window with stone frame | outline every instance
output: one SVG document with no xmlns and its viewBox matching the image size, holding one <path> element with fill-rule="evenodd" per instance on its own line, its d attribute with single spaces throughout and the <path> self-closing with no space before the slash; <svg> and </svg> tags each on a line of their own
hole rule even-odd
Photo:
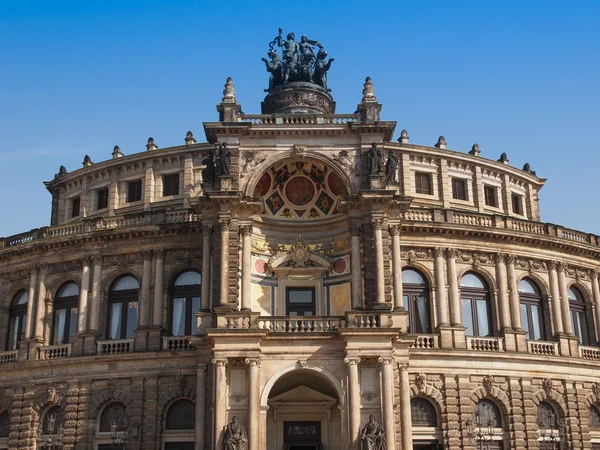
<svg viewBox="0 0 600 450">
<path fill-rule="evenodd" d="M 408 313 L 407 324 L 407 333 L 422 333 L 426 334 L 431 333 L 430 304 L 429 286 L 424 276 L 417 270 L 410 268 L 404 268 L 402 271 L 403 295 L 403 306 Z"/>
<path fill-rule="evenodd" d="M 502 417 L 499 409 L 497 405 L 492 401 L 488 399 L 482 399 L 478 401 L 475 410 L 476 418 L 478 418 L 478 423 L 482 424 L 482 426 L 487 427 L 488 424 L 495 428 L 502 428 Z"/>
<path fill-rule="evenodd" d="M 427 399 L 420 397 L 411 398 L 411 420 L 412 426 L 427 427 L 437 427 L 437 413 L 434 406 Z"/>
<path fill-rule="evenodd" d="M 44 435 L 53 435 L 58 434 L 60 426 L 62 425 L 62 410 L 60 406 L 57 405 L 52 407 L 44 414 L 42 430 Z"/>
<path fill-rule="evenodd" d="M 171 196 L 179 194 L 179 173 L 174 173 L 176 174 L 163 175 L 162 179 L 163 185 L 163 196 Z"/>
<path fill-rule="evenodd" d="M 515 193 L 511 194 L 511 198 L 512 210 L 514 214 L 523 215 L 524 215 L 523 208 L 523 199 L 522 195 L 514 194 Z"/>
<path fill-rule="evenodd" d="M 548 402 L 544 401 L 539 404 L 538 409 L 538 425 L 542 426 L 547 429 L 558 430 L 559 424 L 558 416 L 554 408 Z"/>
<path fill-rule="evenodd" d="M 100 421 L 99 432 L 111 432 L 111 424 L 114 423 L 117 425 L 117 431 L 125 431 L 128 426 L 128 419 L 126 413 L 126 408 L 122 403 L 118 402 L 114 402 L 107 405 L 104 409 L 101 416 Z"/>
<path fill-rule="evenodd" d="M 193 430 L 195 422 L 195 403 L 188 399 L 183 399 L 175 402 L 170 406 L 166 414 L 165 427 L 166 430 Z"/>
<path fill-rule="evenodd" d="M 80 196 L 77 196 L 71 199 L 71 218 L 79 217 L 80 213 L 80 208 L 81 200 Z"/>
<path fill-rule="evenodd" d="M 542 297 L 539 288 L 535 282 L 527 278 L 523 278 L 519 283 L 518 287 L 520 306 L 520 311 L 523 330 L 526 332 L 526 339 L 531 340 L 545 340 L 544 319 Z"/>
<path fill-rule="evenodd" d="M 125 339 L 134 338 L 138 322 L 138 313 L 139 283 L 136 278 L 130 275 L 126 275 L 118 278 L 113 284 L 109 292 L 108 305 L 108 320 L 107 339 Z"/>
<path fill-rule="evenodd" d="M 593 405 L 592 405 L 589 410 L 589 428 L 593 430 L 600 430 L 600 411 L 597 406 Z"/>
<path fill-rule="evenodd" d="M 19 348 L 19 341 L 25 338 L 27 314 L 27 306 L 29 301 L 28 294 L 25 290 L 21 290 L 13 298 L 9 311 L 9 319 L 6 351 L 15 350 Z"/>
<path fill-rule="evenodd" d="M 431 174 L 422 172 L 415 172 L 415 192 L 419 194 L 424 194 L 431 195 L 433 194 L 432 185 L 432 178 Z"/>
<path fill-rule="evenodd" d="M 201 301 L 201 276 L 196 270 L 188 270 L 179 274 L 175 280 L 170 290 L 170 306 L 169 310 L 170 320 L 170 331 L 173 336 L 180 336 L 193 335 L 197 334 L 196 318 L 195 313 L 200 311 Z"/>
<path fill-rule="evenodd" d="M 78 285 L 72 281 L 64 284 L 57 292 L 56 298 L 54 302 L 53 315 L 52 344 L 63 344 L 70 343 L 77 332 L 78 319 L 79 289 Z"/>
<path fill-rule="evenodd" d="M 491 207 L 498 208 L 498 191 L 497 187 L 489 185 L 484 185 L 484 193 L 485 205 Z"/>
<path fill-rule="evenodd" d="M 127 199 L 126 197 L 127 203 L 129 203 L 143 200 L 142 199 L 142 179 L 138 180 L 130 181 L 127 184 Z"/>
<path fill-rule="evenodd" d="M 591 340 L 588 325 L 587 305 L 580 291 L 576 287 L 571 287 L 568 291 L 569 305 L 571 317 L 573 335 L 577 337 L 581 345 L 591 345 Z"/>
<path fill-rule="evenodd" d="M 7 438 L 9 437 L 10 429 L 10 414 L 8 410 L 4 410 L 0 415 L 0 438 Z"/>
<path fill-rule="evenodd" d="M 492 335 L 491 305 L 488 285 L 480 276 L 472 272 L 468 272 L 460 279 L 460 286 L 462 305 L 463 325 L 466 329 L 464 333 L 468 336 L 481 336 L 483 337 Z"/>
<path fill-rule="evenodd" d="M 97 190 L 96 194 L 96 210 L 100 210 L 104 209 L 108 207 L 109 191 L 109 187 L 105 187 Z"/>
<path fill-rule="evenodd" d="M 469 200 L 468 193 L 468 184 L 466 179 L 453 177 L 452 180 L 452 194 L 454 199 L 462 200 L 467 201 Z"/>
</svg>

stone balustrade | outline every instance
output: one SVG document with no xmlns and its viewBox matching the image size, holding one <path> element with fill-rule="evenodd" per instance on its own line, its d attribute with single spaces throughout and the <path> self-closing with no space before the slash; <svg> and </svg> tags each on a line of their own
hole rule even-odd
<svg viewBox="0 0 600 450">
<path fill-rule="evenodd" d="M 439 349 L 439 335 L 429 334 L 431 335 L 427 335 L 407 336 L 408 340 L 410 337 L 410 342 L 409 348 L 414 349 Z"/>
<path fill-rule="evenodd" d="M 586 346 L 579 346 L 579 353 L 581 358 L 584 359 L 596 361 L 600 361 L 600 348 L 598 347 Z"/>
<path fill-rule="evenodd" d="M 0 366 L 3 365 L 14 363 L 18 361 L 18 355 L 19 351 L 17 350 L 10 350 L 12 351 L 8 351 L 0 352 Z"/>
<path fill-rule="evenodd" d="M 162 339 L 162 349 L 165 351 L 193 351 L 194 349 L 190 343 L 190 339 L 195 338 L 195 336 L 163 336 Z"/>
<path fill-rule="evenodd" d="M 337 329 L 345 327 L 346 323 L 344 317 L 324 316 L 298 317 L 294 316 L 282 316 L 278 317 L 274 316 L 258 320 L 258 328 L 274 332 L 282 332 L 303 333 L 336 331 Z"/>
<path fill-rule="evenodd" d="M 528 341 L 527 344 L 529 353 L 537 355 L 550 356 L 559 356 L 559 342 L 537 341 Z"/>
<path fill-rule="evenodd" d="M 59 344 L 39 347 L 39 359 L 44 360 L 50 360 L 63 358 L 67 358 L 71 356 L 71 352 L 72 344 L 68 343 L 66 344 Z"/>
<path fill-rule="evenodd" d="M 467 344 L 467 349 L 472 350 L 486 352 L 504 352 L 503 342 L 503 338 L 499 337 L 482 337 L 466 336 Z"/>
<path fill-rule="evenodd" d="M 242 114 L 240 117 L 240 121 L 244 123 L 249 123 L 253 125 L 294 125 L 299 124 L 303 125 L 338 124 L 346 124 L 354 122 L 359 122 L 359 116 L 354 114 L 350 115 L 346 114 L 326 114 L 296 115 L 292 114 L 286 115 L 271 115 L 267 114 L 251 115 Z"/>
<path fill-rule="evenodd" d="M 130 339 L 108 340 L 101 341 L 97 341 L 97 355 L 107 355 L 124 354 L 133 352 L 134 348 L 134 343 L 135 339 Z"/>
</svg>

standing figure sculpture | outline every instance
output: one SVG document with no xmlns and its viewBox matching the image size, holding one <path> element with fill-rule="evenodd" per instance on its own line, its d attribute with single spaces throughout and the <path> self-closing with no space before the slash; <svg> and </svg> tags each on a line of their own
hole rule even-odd
<svg viewBox="0 0 600 450">
<path fill-rule="evenodd" d="M 364 427 L 361 432 L 361 450 L 386 450 L 387 448 L 386 440 L 385 440 L 383 428 L 376 422 L 373 413 L 369 417 L 369 421 Z"/>
<path fill-rule="evenodd" d="M 320 45 L 317 41 L 308 40 L 307 36 L 302 36 L 299 46 L 300 53 L 301 57 L 300 61 L 299 80 L 306 82 L 313 82 L 312 75 L 314 62 L 316 58 L 314 50 L 312 45 Z"/>
<path fill-rule="evenodd" d="M 214 155 L 212 151 L 209 151 L 206 156 L 207 157 L 202 160 L 202 164 L 206 166 L 203 172 L 203 182 L 213 185 L 215 184 L 215 170 Z"/>
<path fill-rule="evenodd" d="M 222 176 L 230 174 L 229 168 L 230 164 L 230 153 L 227 147 L 226 143 L 221 144 L 217 158 L 216 173 L 217 176 Z"/>
<path fill-rule="evenodd" d="M 282 42 L 282 30 L 280 27 L 277 39 L 277 45 L 284 48 L 283 52 L 284 72 L 283 82 L 285 83 L 298 80 L 299 62 L 299 44 L 295 40 L 295 35 L 293 32 L 287 34 L 287 40 Z"/>
<path fill-rule="evenodd" d="M 319 85 L 329 92 L 332 90 L 327 87 L 327 72 L 330 68 L 334 58 L 331 58 L 326 62 L 327 53 L 321 45 L 316 60 L 314 75 L 313 79 L 314 83 Z"/>
<path fill-rule="evenodd" d="M 266 70 L 271 73 L 269 80 L 269 85 L 268 89 L 263 90 L 266 92 L 271 92 L 273 88 L 283 83 L 283 64 L 277 51 L 273 49 L 269 51 L 268 55 L 271 59 L 270 63 L 265 57 L 260 59 L 265 62 L 266 66 Z"/>
<path fill-rule="evenodd" d="M 382 155 L 381 150 L 378 149 L 376 143 L 373 143 L 368 153 L 369 173 L 371 175 L 379 175 L 382 171 L 383 167 L 382 160 Z"/>
<path fill-rule="evenodd" d="M 225 434 L 223 442 L 224 444 L 224 450 L 248 450 L 248 440 L 247 433 L 245 427 L 240 424 L 239 423 L 237 416 L 233 416 L 231 423 L 226 426 Z"/>
<path fill-rule="evenodd" d="M 396 154 L 390 150 L 388 155 L 388 159 L 385 166 L 385 173 L 387 182 L 396 182 L 396 175 L 398 164 L 398 158 Z"/>
</svg>

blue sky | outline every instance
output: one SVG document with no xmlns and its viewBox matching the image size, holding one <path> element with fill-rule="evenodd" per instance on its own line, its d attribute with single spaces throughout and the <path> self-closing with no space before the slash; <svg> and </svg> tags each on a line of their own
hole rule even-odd
<svg viewBox="0 0 600 450">
<path fill-rule="evenodd" d="M 182 144 L 186 131 L 192 130 L 198 141 L 204 140 L 202 121 L 217 121 L 216 105 L 220 100 L 226 76 L 233 77 L 239 102 L 246 113 L 259 113 L 268 77 L 261 60 L 279 27 L 320 41 L 335 60 L 328 79 L 339 113 L 352 113 L 360 99 L 365 76 L 372 76 L 384 120 L 397 120 L 396 138 L 404 127 L 414 144 L 433 145 L 444 134 L 450 149 L 467 152 L 476 141 L 485 157 L 496 159 L 506 151 L 511 164 L 520 168 L 526 162 L 548 181 L 540 193 L 542 220 L 600 235 L 598 169 L 600 165 L 599 118 L 600 35 L 598 25 L 600 2 L 507 1 L 271 2 L 60 0 L 0 0 L 0 236 L 7 236 L 49 224 L 51 198 L 41 182 L 52 178 L 62 163 L 70 171 L 80 167 L 86 153 L 96 162 L 109 159 L 115 144 L 126 154 L 143 151 L 150 135 L 161 148 Z"/>
</svg>

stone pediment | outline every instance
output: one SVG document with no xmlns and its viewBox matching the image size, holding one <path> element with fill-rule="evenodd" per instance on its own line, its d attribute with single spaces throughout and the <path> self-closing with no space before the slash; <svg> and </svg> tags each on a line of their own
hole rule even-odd
<svg viewBox="0 0 600 450">
<path fill-rule="evenodd" d="M 282 405 L 307 404 L 317 404 L 324 405 L 330 408 L 337 402 L 337 399 L 331 397 L 302 385 L 278 395 L 268 401 L 269 405 L 277 407 Z"/>
<path fill-rule="evenodd" d="M 320 275 L 329 270 L 331 266 L 330 262 L 324 258 L 311 252 L 309 248 L 303 242 L 300 236 L 297 242 L 289 252 L 276 254 L 269 261 L 269 265 L 272 272 L 279 276 L 297 276 L 310 275 L 308 276 Z"/>
</svg>

